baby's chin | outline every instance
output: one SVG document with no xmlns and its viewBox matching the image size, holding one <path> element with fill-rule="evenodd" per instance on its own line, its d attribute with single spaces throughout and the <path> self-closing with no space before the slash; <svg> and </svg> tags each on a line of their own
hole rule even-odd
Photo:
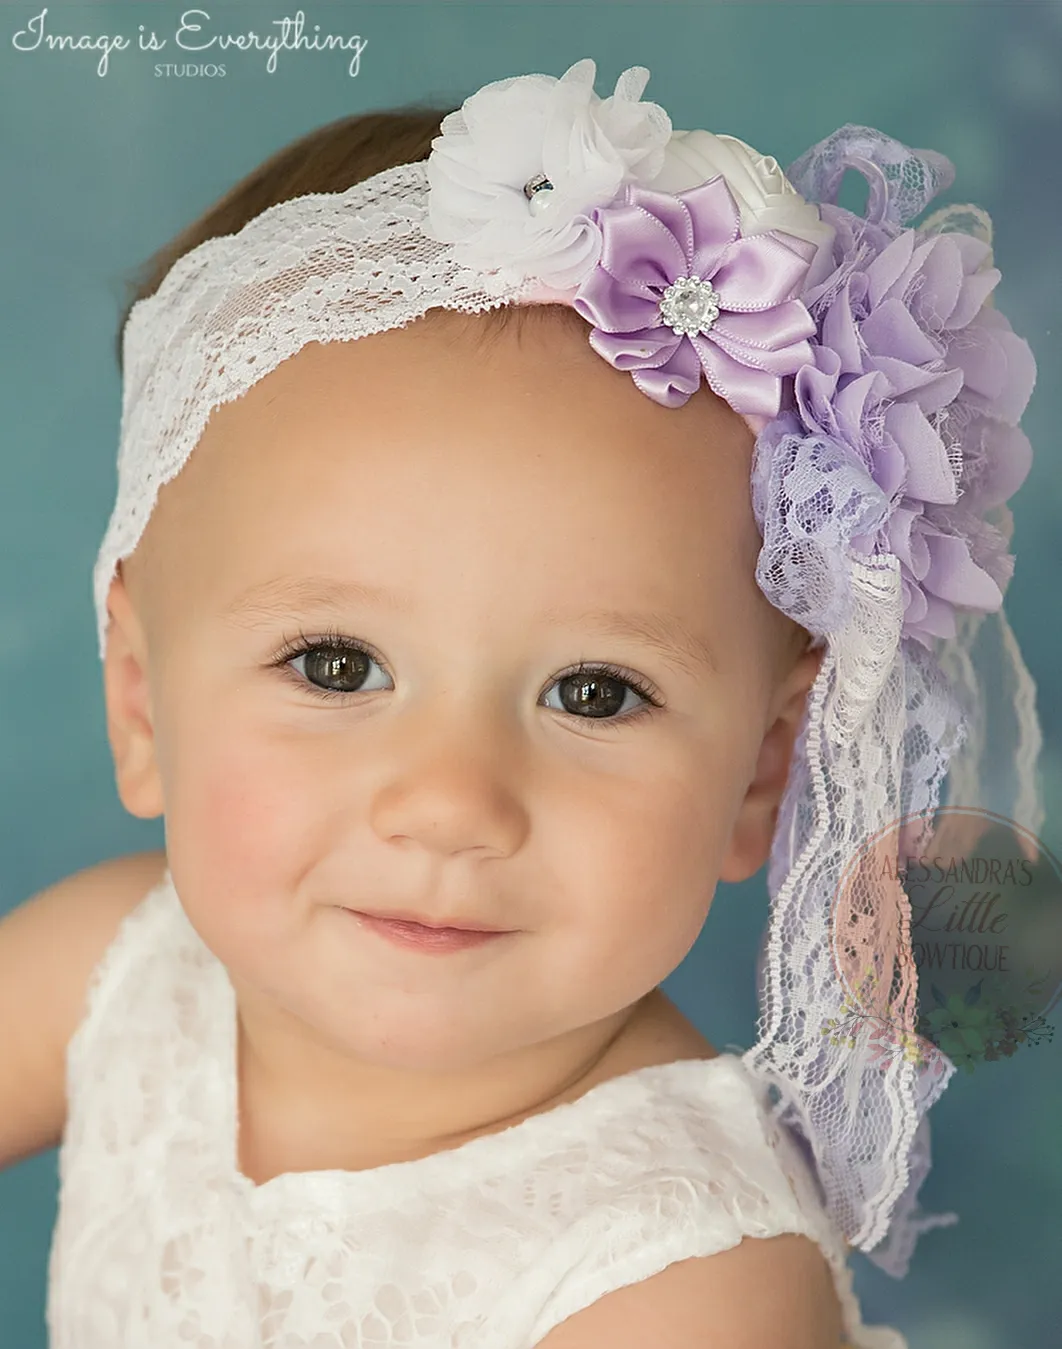
<svg viewBox="0 0 1062 1350">
<path fill-rule="evenodd" d="M 412 967 L 404 972 L 364 967 L 348 980 L 336 980 L 333 972 L 321 981 L 295 974 L 289 967 L 264 994 L 297 1020 L 300 1035 L 350 1060 L 351 1064 L 425 1075 L 467 1073 L 568 1032 L 594 1020 L 575 998 L 570 1008 L 545 1007 L 524 967 L 521 973 L 503 959 L 498 969 L 454 968 L 447 977 L 413 978 Z M 422 957 L 426 961 L 439 961 L 438 957 Z"/>
<path fill-rule="evenodd" d="M 205 935 L 228 972 L 254 1043 L 297 1076 L 300 1053 L 329 1066 L 328 1071 L 358 1081 L 362 1070 L 417 1075 L 451 1075 L 479 1081 L 487 1073 L 503 1073 L 534 1060 L 544 1067 L 555 1060 L 565 1078 L 572 1063 L 593 1054 L 614 1023 L 660 980 L 657 970 L 647 971 L 643 982 L 628 968 L 603 981 L 588 966 L 587 946 L 568 933 L 504 932 L 465 950 L 424 950 L 393 943 L 336 906 L 322 906 L 306 926 L 249 933 L 241 921 Z"/>
</svg>

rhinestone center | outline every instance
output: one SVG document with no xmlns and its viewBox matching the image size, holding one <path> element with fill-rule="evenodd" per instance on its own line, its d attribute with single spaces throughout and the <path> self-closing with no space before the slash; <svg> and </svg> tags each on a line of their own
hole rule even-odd
<svg viewBox="0 0 1062 1350">
<path fill-rule="evenodd" d="M 708 332 L 717 320 L 720 312 L 719 294 L 707 280 L 695 277 L 680 277 L 666 288 L 660 300 L 660 315 L 663 323 L 671 328 L 676 335 L 690 335 Z"/>
</svg>

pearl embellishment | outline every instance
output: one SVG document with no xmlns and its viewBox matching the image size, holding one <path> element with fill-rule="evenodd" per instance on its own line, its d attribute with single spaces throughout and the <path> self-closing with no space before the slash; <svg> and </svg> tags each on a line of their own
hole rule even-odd
<svg viewBox="0 0 1062 1350">
<path fill-rule="evenodd" d="M 543 172 L 535 175 L 525 183 L 523 190 L 528 200 L 529 213 L 533 216 L 539 216 L 548 208 L 554 191 L 552 183 Z"/>
</svg>

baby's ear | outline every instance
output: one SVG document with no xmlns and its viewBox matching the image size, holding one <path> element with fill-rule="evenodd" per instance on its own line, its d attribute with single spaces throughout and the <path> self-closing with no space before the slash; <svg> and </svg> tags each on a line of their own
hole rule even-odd
<svg viewBox="0 0 1062 1350">
<path fill-rule="evenodd" d="M 739 808 L 729 843 L 723 857 L 719 880 L 738 882 L 753 876 L 767 861 L 792 758 L 793 749 L 809 691 L 817 676 L 825 651 L 824 647 L 802 653 L 777 690 L 772 701 L 773 719 L 762 741 L 752 781 Z"/>
<path fill-rule="evenodd" d="M 116 788 L 123 806 L 134 816 L 150 820 L 163 814 L 161 783 L 156 763 L 154 730 L 147 671 L 147 648 L 142 624 L 133 607 L 119 566 L 109 591 L 107 605 L 110 621 L 107 630 L 103 677 L 109 740 L 115 767 Z"/>
</svg>

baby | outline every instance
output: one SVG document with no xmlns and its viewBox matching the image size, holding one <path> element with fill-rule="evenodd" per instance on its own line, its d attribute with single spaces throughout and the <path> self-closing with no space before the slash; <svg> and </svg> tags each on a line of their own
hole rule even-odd
<svg viewBox="0 0 1062 1350">
<path fill-rule="evenodd" d="M 657 985 L 689 952 L 710 907 L 715 879 L 744 879 L 765 862 L 798 712 L 822 653 L 795 655 L 794 625 L 770 607 L 752 580 L 756 537 L 747 491 L 750 433 L 719 399 L 697 399 L 670 416 L 596 358 L 566 310 L 524 309 L 534 320 L 493 330 L 481 318 L 436 311 L 420 324 L 349 343 L 311 344 L 214 417 L 187 469 L 167 487 L 124 584 L 114 583 L 106 684 L 121 798 L 136 816 L 166 816 L 169 868 L 192 924 L 229 970 L 238 992 L 252 1099 L 280 1096 L 330 1165 L 366 1166 L 424 1153 L 583 1089 L 605 1054 L 623 1053 Z M 475 942 L 424 945 L 423 935 L 358 915 L 480 931 Z M 250 1155 L 260 1172 L 273 1170 L 265 1129 Z"/>
<path fill-rule="evenodd" d="M 805 1155 L 770 1115 L 764 1082 L 740 1057 L 717 1051 L 660 990 L 702 931 L 718 882 L 749 879 L 770 859 L 802 725 L 828 646 L 769 599 L 756 571 L 765 533 L 749 491 L 766 404 L 788 398 L 816 327 L 798 298 L 820 251 L 781 226 L 744 283 L 738 242 L 688 310 L 784 266 L 785 337 L 761 342 L 744 397 L 725 339 L 689 389 L 682 369 L 646 397 L 664 359 L 630 374 L 587 313 L 603 291 L 566 299 L 564 269 L 534 271 L 535 288 L 498 307 L 437 303 L 346 340 L 309 329 L 180 434 L 193 449 L 146 476 L 137 537 L 105 574 L 105 701 L 119 797 L 133 816 L 165 819 L 166 851 L 104 864 L 53 886 L 0 923 L 4 1007 L 29 1009 L 0 1063 L 0 1162 L 62 1141 L 60 1214 L 52 1253 L 49 1320 L 53 1346 L 772 1346 L 905 1345 L 898 1331 L 863 1325 L 851 1285 L 846 1246 Z M 333 194 L 428 157 L 433 191 L 447 163 L 441 112 L 374 114 L 325 127 L 265 163 L 156 258 L 135 299 L 157 295 L 178 259 L 305 193 Z M 613 103 L 582 89 L 588 117 L 648 108 L 627 71 Z M 541 174 L 523 198 L 532 220 L 562 208 L 564 185 Z M 132 404 L 153 391 L 127 358 L 123 436 L 133 445 Z M 604 209 L 582 213 L 603 268 L 614 244 Z M 628 123 L 620 182 L 594 191 L 607 206 L 641 162 Z M 176 319 L 170 344 L 150 356 L 191 380 Z M 238 368 L 205 328 L 195 359 Z M 730 318 L 736 342 L 758 316 L 752 292 Z M 430 230 L 468 268 L 436 202 Z M 306 314 L 345 304 L 325 277 Z M 583 273 L 581 235 L 553 257 Z M 547 90 L 579 90 L 585 62 Z"/>
</svg>

